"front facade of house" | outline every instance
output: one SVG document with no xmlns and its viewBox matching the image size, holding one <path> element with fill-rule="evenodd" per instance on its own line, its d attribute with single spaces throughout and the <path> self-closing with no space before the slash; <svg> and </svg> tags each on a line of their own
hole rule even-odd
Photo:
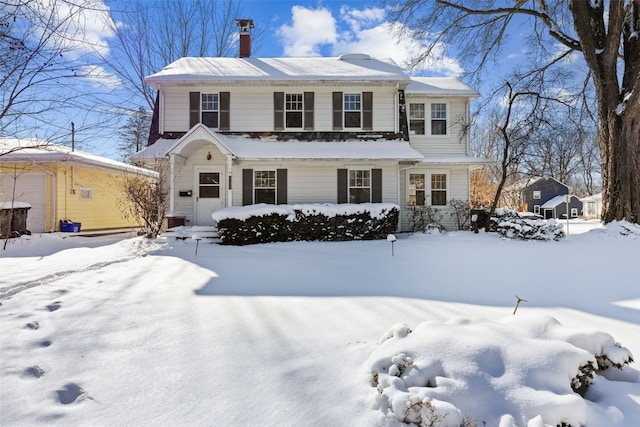
<svg viewBox="0 0 640 427">
<path fill-rule="evenodd" d="M 157 173 L 91 154 L 78 151 L 72 151 L 68 148 L 43 141 L 28 139 L 19 140 L 11 139 L 0 139 L 0 152 L 10 153 L 1 156 L 0 167 L 0 203 L 9 206 L 16 202 L 28 203 L 31 207 L 27 213 L 27 229 L 33 233 L 60 231 L 60 220 L 67 219 L 80 223 L 82 231 L 140 227 L 138 223 L 131 219 L 124 218 L 120 207 L 123 196 L 118 184 L 120 178 L 129 174 L 151 178 L 156 177 Z"/>
<path fill-rule="evenodd" d="M 159 91 L 149 147 L 133 156 L 134 161 L 147 164 L 160 162 L 170 179 L 170 216 L 183 217 L 186 225 L 212 224 L 211 213 L 219 208 L 254 204 L 339 203 L 385 202 L 401 206 L 401 229 L 408 228 L 407 205 L 431 206 L 446 212 L 451 199 L 469 200 L 469 170 L 482 161 L 469 155 L 469 141 L 462 131 L 469 120 L 469 104 L 479 94 L 457 80 L 448 78 L 411 79 L 392 61 L 374 59 L 363 53 L 330 58 L 182 58 L 145 80 Z M 443 224 L 453 227 L 451 216 L 443 214 Z"/>
</svg>

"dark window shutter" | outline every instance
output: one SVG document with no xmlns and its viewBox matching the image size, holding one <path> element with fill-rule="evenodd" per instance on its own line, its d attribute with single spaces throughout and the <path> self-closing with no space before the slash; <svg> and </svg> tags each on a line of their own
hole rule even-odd
<svg viewBox="0 0 640 427">
<path fill-rule="evenodd" d="M 363 112 L 362 126 L 363 130 L 373 130 L 372 115 L 373 104 L 372 99 L 372 92 L 362 92 L 363 104 L 363 109 L 362 114 Z"/>
<path fill-rule="evenodd" d="M 343 92 L 333 92 L 333 130 L 342 130 L 343 126 L 342 124 L 343 102 Z"/>
<path fill-rule="evenodd" d="M 348 169 L 337 169 L 337 201 L 339 203 L 348 203 Z"/>
<path fill-rule="evenodd" d="M 220 108 L 220 113 L 219 130 L 230 130 L 230 92 L 219 92 Z"/>
<path fill-rule="evenodd" d="M 314 92 L 304 92 L 304 130 L 314 130 Z"/>
<path fill-rule="evenodd" d="M 242 202 L 243 206 L 248 205 L 253 205 L 253 169 L 243 169 L 242 176 L 243 176 L 242 189 Z"/>
<path fill-rule="evenodd" d="M 274 92 L 274 130 L 284 130 L 284 92 Z"/>
<path fill-rule="evenodd" d="M 189 129 L 195 125 L 200 122 L 200 92 L 189 92 L 189 112 L 190 110 L 189 119 Z"/>
<path fill-rule="evenodd" d="M 372 169 L 371 194 L 371 203 L 382 203 L 382 169 Z"/>
<path fill-rule="evenodd" d="M 277 187 L 276 204 L 287 204 L 287 169 L 277 169 L 276 174 L 277 172 Z"/>
</svg>

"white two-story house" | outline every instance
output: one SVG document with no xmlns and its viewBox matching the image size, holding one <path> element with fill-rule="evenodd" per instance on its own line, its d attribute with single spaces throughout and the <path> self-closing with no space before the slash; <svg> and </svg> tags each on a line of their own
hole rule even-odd
<svg viewBox="0 0 640 427">
<path fill-rule="evenodd" d="M 470 156 L 468 129 L 471 101 L 479 94 L 455 78 L 411 78 L 391 60 L 375 59 L 363 54 L 351 54 L 338 57 L 276 58 L 254 58 L 250 56 L 250 20 L 238 20 L 240 26 L 240 58 L 193 57 L 181 58 L 145 80 L 159 91 L 148 147 L 134 156 L 133 161 L 144 163 L 161 162 L 170 178 L 169 217 L 183 219 L 186 225 L 212 225 L 211 213 L 220 208 L 253 204 L 344 203 L 394 203 L 401 207 L 401 231 L 408 228 L 408 204 L 431 206 L 447 211 L 451 199 L 469 200 L 469 171 L 483 160 Z M 442 224 L 454 228 L 454 220 L 445 213 Z"/>
</svg>

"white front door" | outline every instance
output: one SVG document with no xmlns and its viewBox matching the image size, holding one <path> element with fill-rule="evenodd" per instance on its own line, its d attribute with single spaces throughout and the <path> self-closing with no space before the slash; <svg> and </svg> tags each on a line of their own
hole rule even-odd
<svg viewBox="0 0 640 427">
<path fill-rule="evenodd" d="M 206 168 L 197 168 L 195 172 L 195 225 L 213 225 L 214 221 L 211 215 L 213 212 L 224 207 L 225 188 L 223 168 L 208 167 Z"/>
</svg>

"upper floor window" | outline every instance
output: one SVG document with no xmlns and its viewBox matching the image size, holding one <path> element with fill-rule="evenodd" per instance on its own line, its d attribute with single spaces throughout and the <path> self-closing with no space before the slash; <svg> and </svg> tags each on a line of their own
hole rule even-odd
<svg viewBox="0 0 640 427">
<path fill-rule="evenodd" d="M 534 200 L 538 200 L 541 199 L 541 191 L 536 191 L 538 190 L 534 191 L 533 192 L 533 198 Z"/>
<path fill-rule="evenodd" d="M 348 181 L 348 191 L 349 203 L 369 203 L 371 200 L 371 170 L 349 170 Z"/>
<path fill-rule="evenodd" d="M 303 103 L 303 93 L 286 93 L 285 98 L 286 128 L 303 128 L 303 110 L 304 112 Z"/>
<path fill-rule="evenodd" d="M 219 95 L 216 93 L 209 94 L 205 93 L 201 93 L 201 123 L 209 127 L 214 128 L 219 128 L 218 114 L 219 116 Z"/>
<path fill-rule="evenodd" d="M 362 111 L 361 94 L 359 93 L 344 93 L 344 123 L 345 128 L 361 128 L 361 109 Z"/>
<path fill-rule="evenodd" d="M 418 135 L 425 135 L 425 108 L 424 104 L 418 103 L 409 103 L 409 125 L 411 133 Z"/>
<path fill-rule="evenodd" d="M 432 103 L 431 106 L 431 135 L 447 135 L 447 105 L 444 103 Z"/>
</svg>

